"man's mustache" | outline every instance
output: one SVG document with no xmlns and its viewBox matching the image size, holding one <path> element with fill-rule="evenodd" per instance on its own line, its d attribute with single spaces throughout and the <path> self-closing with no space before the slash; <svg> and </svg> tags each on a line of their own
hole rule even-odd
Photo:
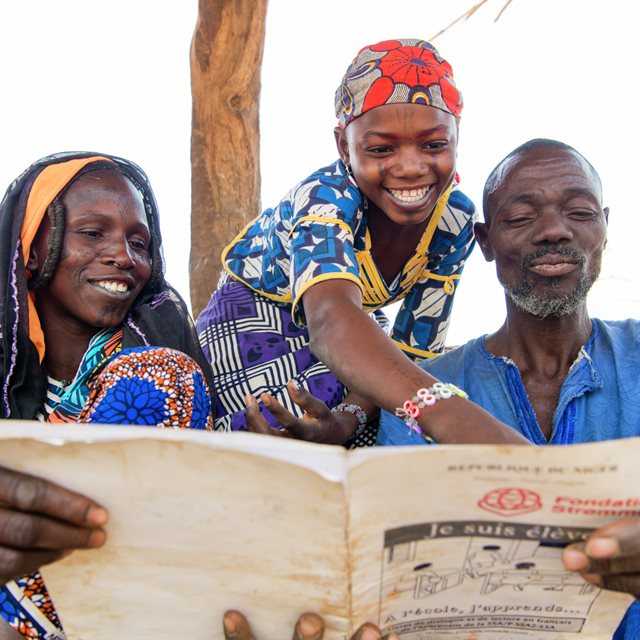
<svg viewBox="0 0 640 640">
<path fill-rule="evenodd" d="M 534 252 L 528 255 L 522 260 L 522 269 L 528 269 L 533 261 L 547 255 L 551 255 L 551 254 L 564 256 L 570 258 L 580 265 L 584 265 L 586 261 L 586 255 L 579 251 L 561 245 L 557 246 L 551 245 L 549 246 L 541 247 Z"/>
</svg>

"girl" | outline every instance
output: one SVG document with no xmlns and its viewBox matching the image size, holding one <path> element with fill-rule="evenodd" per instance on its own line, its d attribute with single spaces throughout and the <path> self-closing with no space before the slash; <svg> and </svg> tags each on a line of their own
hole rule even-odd
<svg viewBox="0 0 640 640">
<path fill-rule="evenodd" d="M 378 405 L 393 411 L 407 402 L 412 426 L 441 442 L 493 442 L 520 441 L 509 429 L 463 399 L 451 386 L 439 387 L 428 398 L 454 398 L 423 411 L 416 390 L 431 388 L 436 381 L 410 360 L 435 356 L 443 350 L 456 283 L 473 245 L 474 205 L 456 188 L 456 154 L 462 98 L 455 85 L 450 65 L 425 40 L 388 40 L 362 49 L 351 63 L 337 91 L 335 136 L 340 159 L 303 180 L 274 209 L 267 209 L 242 231 L 223 252 L 224 271 L 219 286 L 197 320 L 201 343 L 214 368 L 219 429 L 245 429 L 245 401 L 252 415 L 258 410 L 253 396 L 261 397 L 263 417 L 274 427 L 280 423 L 301 437 L 322 442 L 372 444 L 375 434 L 365 433 Z M 389 337 L 372 318 L 372 313 L 395 301 L 403 301 Z M 320 400 L 320 416 L 309 392 Z M 300 421 L 301 409 L 307 411 L 307 420 Z"/>
</svg>

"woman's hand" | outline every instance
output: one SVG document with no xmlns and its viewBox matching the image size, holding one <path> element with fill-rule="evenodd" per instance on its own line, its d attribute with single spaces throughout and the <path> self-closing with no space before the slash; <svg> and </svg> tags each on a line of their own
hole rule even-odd
<svg viewBox="0 0 640 640">
<path fill-rule="evenodd" d="M 640 517 L 622 520 L 601 528 L 591 534 L 585 542 L 573 544 L 563 551 L 563 562 L 568 570 L 580 572 L 587 581 L 607 589 L 628 593 L 640 599 Z"/>
<path fill-rule="evenodd" d="M 322 640 L 324 633 L 324 622 L 320 616 L 314 613 L 305 613 L 299 617 L 292 635 L 292 640 Z M 236 611 L 227 611 L 223 619 L 224 634 L 226 640 L 256 640 L 246 619 L 242 614 Z M 378 628 L 370 623 L 366 623 L 359 628 L 350 640 L 400 640 L 396 633 L 383 636 Z"/>
<path fill-rule="evenodd" d="M 100 547 L 105 543 L 106 533 L 101 527 L 107 522 L 108 514 L 106 510 L 88 498 L 40 478 L 0 467 L 0 585 L 36 570 L 41 566 L 56 561 L 74 549 Z"/>
<path fill-rule="evenodd" d="M 304 389 L 298 386 L 295 381 L 289 381 L 286 387 L 291 398 L 304 412 L 303 418 L 299 418 L 294 415 L 272 396 L 266 393 L 261 395 L 260 399 L 265 407 L 276 419 L 284 430 L 276 429 L 270 426 L 260 412 L 256 399 L 252 396 L 246 397 L 246 419 L 248 431 L 285 437 L 291 437 L 312 442 L 328 444 L 343 444 L 354 433 L 358 423 L 357 419 L 354 415 L 342 412 L 334 414 L 323 402 Z"/>
</svg>

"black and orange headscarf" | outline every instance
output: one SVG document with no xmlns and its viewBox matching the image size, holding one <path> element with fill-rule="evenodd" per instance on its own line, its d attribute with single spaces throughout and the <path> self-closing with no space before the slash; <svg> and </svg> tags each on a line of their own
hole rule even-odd
<svg viewBox="0 0 640 640">
<path fill-rule="evenodd" d="M 82 168 L 93 162 L 110 160 L 103 156 L 91 156 L 84 158 L 78 158 L 46 166 L 38 175 L 32 185 L 27 200 L 20 238 L 22 247 L 22 251 L 26 267 L 32 243 L 51 203 L 69 184 Z M 35 293 L 30 290 L 28 299 L 29 311 L 29 337 L 36 347 L 41 361 L 44 357 L 45 346 L 43 333 L 35 305 Z M 26 276 L 30 278 L 28 271 Z"/>
</svg>

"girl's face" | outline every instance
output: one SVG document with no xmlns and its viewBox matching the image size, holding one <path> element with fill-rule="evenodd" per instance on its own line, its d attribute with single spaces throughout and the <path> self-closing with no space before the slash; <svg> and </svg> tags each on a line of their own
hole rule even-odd
<svg viewBox="0 0 640 640">
<path fill-rule="evenodd" d="M 374 108 L 353 121 L 344 130 L 336 128 L 336 140 L 341 157 L 346 164 L 351 166 L 354 177 L 362 193 L 392 221 L 400 225 L 415 225 L 425 222 L 433 211 L 437 202 L 454 179 L 458 130 L 457 121 L 452 115 L 433 107 L 416 104 L 391 104 Z"/>
<path fill-rule="evenodd" d="M 63 241 L 60 257 L 52 278 L 46 286 L 36 292 L 39 313 L 45 324 L 58 321 L 82 330 L 87 327 L 92 334 L 97 329 L 117 326 L 123 322 L 131 306 L 149 280 L 151 274 L 150 237 L 142 196 L 128 179 L 112 171 L 96 171 L 80 177 L 71 185 L 62 200 L 66 211 Z M 46 216 L 32 248 L 28 268 L 36 270 L 44 263 L 50 227 L 49 218 Z"/>
</svg>

